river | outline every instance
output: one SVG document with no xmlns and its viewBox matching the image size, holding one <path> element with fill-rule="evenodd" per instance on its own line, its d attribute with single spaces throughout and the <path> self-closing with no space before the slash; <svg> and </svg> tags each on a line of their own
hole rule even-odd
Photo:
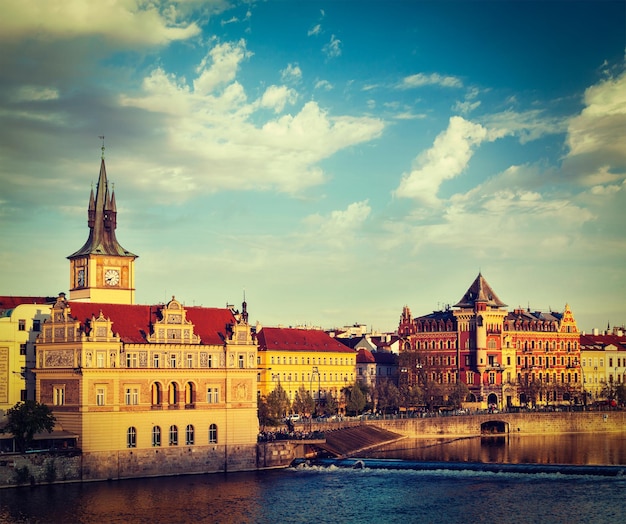
<svg viewBox="0 0 626 524">
<path fill-rule="evenodd" d="M 626 478 L 562 473 L 508 473 L 483 471 L 359 469 L 328 467 L 300 467 L 265 472 L 201 475 L 50 486 L 0 490 L 0 522 L 31 523 L 185 523 L 190 522 L 237 523 L 456 523 L 626 523 Z M 508 441 L 469 439 L 404 440 L 369 455 L 387 459 L 520 463 L 557 463 L 568 456 L 573 464 L 626 464 L 626 434 L 578 435 L 510 437 Z"/>
</svg>

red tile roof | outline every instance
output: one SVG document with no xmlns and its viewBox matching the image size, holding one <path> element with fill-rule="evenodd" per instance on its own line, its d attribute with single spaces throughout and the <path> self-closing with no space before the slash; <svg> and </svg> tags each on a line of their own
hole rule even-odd
<svg viewBox="0 0 626 524">
<path fill-rule="evenodd" d="M 591 335 L 587 334 L 580 336 L 580 344 L 581 350 L 596 349 L 602 349 L 606 346 L 611 344 L 615 346 L 619 349 L 626 349 L 626 336 L 608 335 Z"/>
<path fill-rule="evenodd" d="M 356 361 L 357 363 L 366 364 L 374 364 L 376 361 L 371 351 L 364 349 L 359 349 L 356 357 Z"/>
<path fill-rule="evenodd" d="M 312 351 L 319 352 L 348 353 L 353 354 L 355 351 L 347 347 L 330 336 L 326 332 L 319 330 L 312 330 L 289 328 L 264 327 L 257 334 L 257 338 L 260 351 L 274 350 L 293 351 Z"/>
<path fill-rule="evenodd" d="M 146 343 L 152 327 L 161 317 L 160 312 L 164 305 L 129 305 L 77 302 L 68 302 L 72 317 L 79 321 L 84 329 L 88 331 L 87 322 L 93 316 L 98 317 L 100 312 L 112 322 L 112 331 L 119 336 L 124 343 Z M 227 325 L 235 323 L 235 319 L 231 310 L 222 308 L 187 307 L 187 320 L 194 324 L 194 333 L 199 336 L 202 344 L 211 345 L 219 345 L 223 344 L 227 329 Z"/>
<path fill-rule="evenodd" d="M 47 297 L 25 296 L 0 296 L 0 311 L 5 311 L 16 307 L 23 304 L 54 304 L 56 300 L 56 297 Z"/>
</svg>

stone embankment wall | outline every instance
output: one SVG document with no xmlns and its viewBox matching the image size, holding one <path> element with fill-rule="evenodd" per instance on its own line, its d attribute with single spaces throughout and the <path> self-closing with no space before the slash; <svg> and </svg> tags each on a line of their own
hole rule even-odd
<svg viewBox="0 0 626 524">
<path fill-rule="evenodd" d="M 34 453 L 22 455 L 0 455 L 0 487 L 14 487 L 22 485 L 33 485 L 72 481 L 77 481 L 81 479 L 81 454 L 74 455 L 47 453 Z"/>
<path fill-rule="evenodd" d="M 563 412 L 511 413 L 447 416 L 428 418 L 418 418 L 362 421 L 362 423 L 374 425 L 409 437 L 434 436 L 467 436 L 480 435 L 482 424 L 490 422 L 503 422 L 508 433 L 528 434 L 591 433 L 626 432 L 626 411 L 608 411 L 604 412 Z"/>
<path fill-rule="evenodd" d="M 206 447 L 189 447 L 137 449 L 114 452 L 83 453 L 82 480 L 101 480 L 173 475 L 203 473 L 247 471 L 256 469 L 256 445 L 250 446 L 230 446 L 227 453 L 224 447 L 218 445 Z"/>
</svg>

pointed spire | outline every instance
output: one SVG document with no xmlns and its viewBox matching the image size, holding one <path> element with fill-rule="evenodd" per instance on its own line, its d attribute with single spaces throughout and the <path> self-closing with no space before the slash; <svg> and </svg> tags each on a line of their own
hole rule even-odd
<svg viewBox="0 0 626 524">
<path fill-rule="evenodd" d="M 100 169 L 95 196 L 92 188 L 90 196 L 88 212 L 88 224 L 90 231 L 88 239 L 81 249 L 72 254 L 68 258 L 73 258 L 88 255 L 93 253 L 105 255 L 124 256 L 136 258 L 134 254 L 124 249 L 118 242 L 115 236 L 116 222 L 116 203 L 114 193 L 109 194 L 107 175 L 104 157 L 104 145 L 103 143 Z"/>
<path fill-rule="evenodd" d="M 492 307 L 506 307 L 507 305 L 502 302 L 493 291 L 480 272 L 479 272 L 478 276 L 461 299 L 454 307 L 458 307 L 473 308 L 478 301 Z"/>
</svg>

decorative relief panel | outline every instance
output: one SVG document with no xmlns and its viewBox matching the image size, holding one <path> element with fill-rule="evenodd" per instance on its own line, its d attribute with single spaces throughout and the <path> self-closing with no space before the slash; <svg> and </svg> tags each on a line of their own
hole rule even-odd
<svg viewBox="0 0 626 524">
<path fill-rule="evenodd" d="M 139 367 L 143 368 L 148 367 L 148 352 L 146 351 L 142 351 L 140 352 L 139 353 Z"/>
<path fill-rule="evenodd" d="M 208 367 L 208 353 L 206 352 L 200 352 L 200 367 Z"/>
<path fill-rule="evenodd" d="M 74 367 L 74 352 L 71 350 L 63 350 L 55 351 L 49 350 L 45 352 L 45 367 L 53 368 L 58 367 Z"/>
</svg>

